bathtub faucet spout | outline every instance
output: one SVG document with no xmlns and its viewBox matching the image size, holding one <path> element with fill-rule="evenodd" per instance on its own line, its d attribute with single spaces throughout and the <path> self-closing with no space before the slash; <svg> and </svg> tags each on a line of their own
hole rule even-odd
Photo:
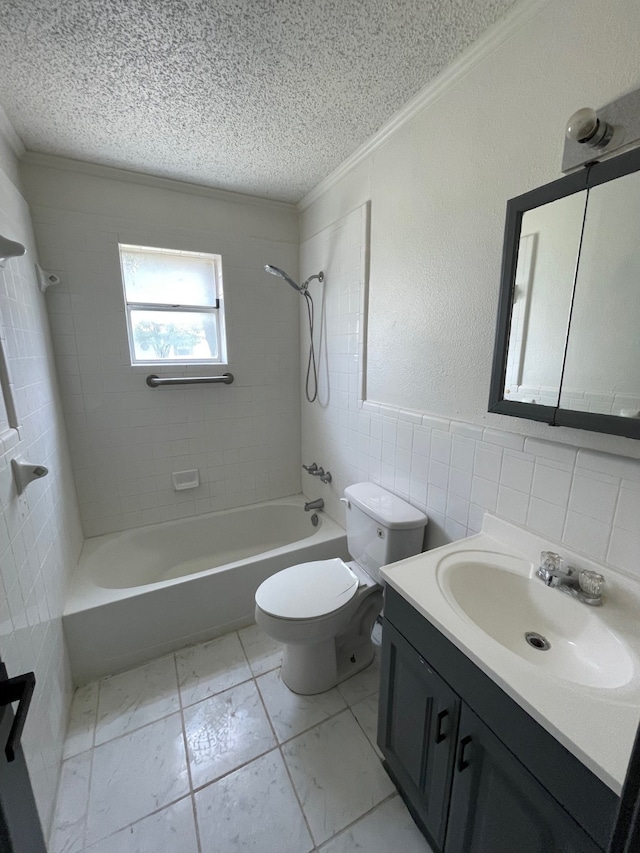
<svg viewBox="0 0 640 853">
<path fill-rule="evenodd" d="M 320 498 L 309 502 L 304 503 L 304 508 L 305 512 L 316 510 L 322 510 L 324 507 L 324 499 Z"/>
</svg>

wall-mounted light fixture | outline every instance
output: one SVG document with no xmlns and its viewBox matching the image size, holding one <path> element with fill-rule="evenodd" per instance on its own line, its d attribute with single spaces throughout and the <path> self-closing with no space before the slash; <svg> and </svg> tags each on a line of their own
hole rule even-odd
<svg viewBox="0 0 640 853">
<path fill-rule="evenodd" d="M 572 115 L 566 124 L 566 136 L 570 139 L 592 148 L 605 148 L 611 140 L 615 129 L 607 121 L 599 119 L 595 110 L 591 108 L 581 108 Z"/>
<path fill-rule="evenodd" d="M 24 246 L 20 243 L 9 239 L 0 235 L 0 268 L 4 268 L 6 261 L 10 258 L 24 255 L 26 250 Z"/>
<path fill-rule="evenodd" d="M 566 125 L 562 166 L 562 171 L 566 173 L 585 165 L 608 158 L 640 145 L 640 90 L 636 90 L 596 110 L 589 107 L 579 109 L 571 115 Z"/>
</svg>

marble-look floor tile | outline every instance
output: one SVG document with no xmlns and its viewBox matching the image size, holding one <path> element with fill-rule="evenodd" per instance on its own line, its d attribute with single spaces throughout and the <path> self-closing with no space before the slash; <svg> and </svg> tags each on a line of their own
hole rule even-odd
<svg viewBox="0 0 640 853">
<path fill-rule="evenodd" d="M 129 671 L 103 679 L 100 683 L 100 691 L 95 739 L 96 745 L 100 744 L 175 712 L 180 709 L 175 661 L 172 655 Z"/>
<path fill-rule="evenodd" d="M 356 823 L 321 847 L 319 853 L 352 853 L 359 850 L 368 853 L 390 853 L 390 851 L 410 851 L 410 853 L 433 853 L 432 849 L 416 826 L 400 797 L 396 796 L 383 803 Z"/>
<path fill-rule="evenodd" d="M 164 853 L 198 853 L 193 807 L 191 797 L 186 797 L 178 802 L 136 823 L 121 830 L 87 849 L 84 853 Z"/>
<path fill-rule="evenodd" d="M 348 705 L 353 705 L 379 691 L 380 670 L 379 665 L 379 657 L 377 653 L 372 663 L 365 669 L 348 679 L 342 682 L 338 685 L 338 689 Z"/>
<path fill-rule="evenodd" d="M 285 741 L 316 725 L 346 707 L 345 701 L 336 689 L 315 695 L 307 696 L 295 694 L 281 681 L 280 670 L 275 670 L 255 679 L 280 742 Z"/>
<path fill-rule="evenodd" d="M 249 662 L 251 670 L 254 676 L 260 675 L 280 666 L 282 662 L 283 646 L 268 636 L 256 625 L 252 625 L 238 631 L 240 639 Z"/>
<path fill-rule="evenodd" d="M 183 710 L 193 788 L 197 788 L 222 776 L 274 747 L 276 743 L 256 687 L 253 681 L 248 681 Z"/>
<path fill-rule="evenodd" d="M 50 853 L 83 853 L 89 795 L 92 753 L 88 751 L 64 761 L 62 767 L 49 847 Z"/>
<path fill-rule="evenodd" d="M 275 750 L 196 793 L 195 798 L 202 853 L 308 853 L 314 847 L 279 751 Z"/>
<path fill-rule="evenodd" d="M 377 745 L 378 698 L 378 694 L 376 693 L 350 707 L 352 712 L 374 748 L 379 755 L 382 755 Z"/>
<path fill-rule="evenodd" d="M 285 744 L 282 750 L 294 784 L 316 843 L 323 843 L 393 793 L 394 787 L 369 742 L 351 713 L 348 709 Z"/>
<path fill-rule="evenodd" d="M 93 747 L 96 722 L 98 695 L 98 682 L 93 682 L 76 690 L 72 702 L 69 725 L 65 740 L 63 758 L 69 758 Z"/>
<path fill-rule="evenodd" d="M 183 704 L 190 705 L 214 695 L 251 678 L 251 672 L 237 633 L 230 634 L 198 646 L 188 648 L 176 654 L 180 690 Z"/>
<path fill-rule="evenodd" d="M 187 794 L 189 790 L 187 765 L 180 714 L 174 714 L 95 748 L 93 752 L 93 767 L 88 817 L 87 842 L 93 843 Z"/>
</svg>

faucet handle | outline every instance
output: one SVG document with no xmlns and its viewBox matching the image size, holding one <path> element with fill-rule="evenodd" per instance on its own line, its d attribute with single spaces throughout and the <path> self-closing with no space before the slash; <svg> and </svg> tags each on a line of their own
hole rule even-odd
<svg viewBox="0 0 640 853">
<path fill-rule="evenodd" d="M 541 558 L 540 569 L 550 573 L 556 573 L 562 571 L 564 561 L 562 557 L 555 552 L 549 551 L 541 551 Z"/>
<path fill-rule="evenodd" d="M 602 575 L 596 572 L 584 569 L 579 572 L 578 579 L 580 588 L 588 597 L 599 598 L 602 594 L 602 589 L 606 581 Z"/>
<path fill-rule="evenodd" d="M 308 473 L 312 474 L 319 469 L 316 462 L 311 463 L 313 464 L 307 466 L 303 464 L 302 466 Z"/>
</svg>

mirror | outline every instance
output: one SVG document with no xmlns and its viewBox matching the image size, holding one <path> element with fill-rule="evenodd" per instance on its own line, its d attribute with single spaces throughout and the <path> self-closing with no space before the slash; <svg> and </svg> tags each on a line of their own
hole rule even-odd
<svg viewBox="0 0 640 853">
<path fill-rule="evenodd" d="M 616 179 L 590 190 L 585 222 L 560 402 L 562 408 L 637 418 L 640 414 L 640 171 Z"/>
<path fill-rule="evenodd" d="M 504 395 L 507 399 L 558 407 L 562 369 L 574 283 L 576 274 L 587 191 L 582 191 L 525 212 L 522 218 L 511 307 L 511 316 Z"/>
<path fill-rule="evenodd" d="M 577 172 L 508 202 L 500 298 L 489 407 L 489 411 L 562 425 L 640 438 L 640 231 L 640 151 L 636 150 Z"/>
</svg>

